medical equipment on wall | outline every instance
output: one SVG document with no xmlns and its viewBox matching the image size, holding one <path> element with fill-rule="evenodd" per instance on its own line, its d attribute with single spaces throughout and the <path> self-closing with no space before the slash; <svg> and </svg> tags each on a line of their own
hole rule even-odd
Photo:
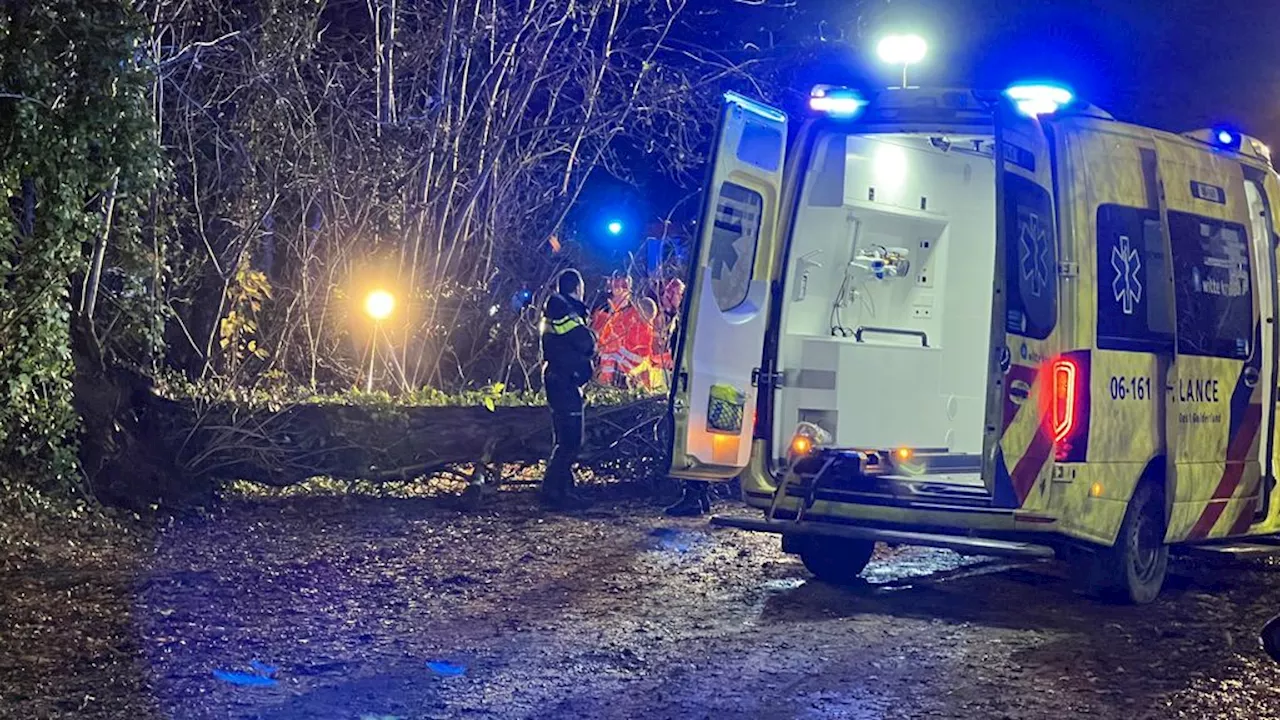
<svg viewBox="0 0 1280 720">
<path fill-rule="evenodd" d="M 910 265 L 907 248 L 899 247 L 888 247 L 880 245 L 872 245 L 865 248 L 858 248 L 855 252 L 853 259 L 850 263 L 850 267 L 859 269 L 867 273 L 868 279 L 883 280 L 890 278 L 905 277 L 909 271 Z"/>
<path fill-rule="evenodd" d="M 817 249 L 802 256 L 797 259 L 796 280 L 794 287 L 793 300 L 797 302 L 804 300 L 807 296 L 807 292 L 810 270 L 823 267 L 820 263 L 813 259 L 822 253 L 822 249 Z"/>
<path fill-rule="evenodd" d="M 909 252 L 908 248 L 879 245 L 858 246 L 855 230 L 855 248 L 852 259 L 846 267 L 842 284 L 833 304 L 831 330 L 832 336 L 853 337 L 854 331 L 844 325 L 841 310 L 860 300 L 861 309 L 866 310 L 873 319 L 876 313 L 874 302 L 865 290 L 868 283 L 887 281 L 908 276 L 910 268 Z"/>
</svg>

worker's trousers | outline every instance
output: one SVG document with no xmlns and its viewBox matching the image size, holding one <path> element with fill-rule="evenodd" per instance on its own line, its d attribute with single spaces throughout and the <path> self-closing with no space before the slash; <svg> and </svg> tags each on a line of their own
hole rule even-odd
<svg viewBox="0 0 1280 720">
<path fill-rule="evenodd" d="M 584 429 L 583 411 L 584 403 L 582 389 L 571 382 L 551 376 L 546 379 L 546 390 L 553 421 L 553 447 L 543 482 L 542 492 L 549 497 L 561 497 L 573 489 L 573 468 L 582 446 Z"/>
</svg>

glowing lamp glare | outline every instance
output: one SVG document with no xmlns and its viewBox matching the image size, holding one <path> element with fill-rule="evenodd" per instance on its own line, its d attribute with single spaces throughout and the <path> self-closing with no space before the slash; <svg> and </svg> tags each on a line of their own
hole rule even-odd
<svg viewBox="0 0 1280 720">
<path fill-rule="evenodd" d="M 1013 102 L 1020 113 L 1030 117 L 1036 117 L 1042 115 L 1053 114 L 1074 100 L 1074 94 L 1068 89 L 1062 86 L 1046 84 L 1021 84 L 1012 86 L 1006 90 L 1005 95 Z"/>
<path fill-rule="evenodd" d="M 367 314 L 375 320 L 382 320 L 390 316 L 395 307 L 395 299 L 390 293 L 384 290 L 374 290 L 368 294 L 365 300 L 364 307 Z"/>
</svg>

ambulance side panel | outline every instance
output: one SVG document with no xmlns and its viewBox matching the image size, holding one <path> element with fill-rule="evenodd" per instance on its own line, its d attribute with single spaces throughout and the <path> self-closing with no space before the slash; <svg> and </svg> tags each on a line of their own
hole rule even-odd
<svg viewBox="0 0 1280 720">
<path fill-rule="evenodd" d="M 1064 120 L 1054 126 L 1059 158 L 1064 242 L 1069 242 L 1076 266 L 1064 281 L 1075 317 L 1064 345 L 1083 350 L 1087 359 L 1089 423 L 1086 453 L 1075 462 L 1055 464 L 1051 482 L 1051 514 L 1058 518 L 1057 529 L 1068 536 L 1109 545 L 1115 541 L 1130 497 L 1145 472 L 1163 482 L 1164 429 L 1162 380 L 1172 348 L 1171 309 L 1166 302 L 1170 285 L 1162 227 L 1154 144 L 1147 130 L 1123 124 L 1083 118 Z"/>
<path fill-rule="evenodd" d="M 1271 211 L 1268 223 L 1272 230 L 1271 244 L 1275 267 L 1280 267 L 1280 207 L 1276 207 L 1280 200 L 1280 181 L 1274 171 L 1268 168 L 1265 173 L 1263 188 L 1269 201 Z M 1269 534 L 1280 532 L 1280 493 L 1273 479 L 1267 508 L 1263 518 L 1249 530 L 1251 534 Z M 1270 449 L 1273 473 L 1280 472 L 1280 423 L 1273 422 L 1271 429 L 1271 444 Z M 1277 283 L 1278 278 L 1272 278 L 1273 283 Z M 1280 390 L 1276 396 L 1280 400 Z"/>
</svg>

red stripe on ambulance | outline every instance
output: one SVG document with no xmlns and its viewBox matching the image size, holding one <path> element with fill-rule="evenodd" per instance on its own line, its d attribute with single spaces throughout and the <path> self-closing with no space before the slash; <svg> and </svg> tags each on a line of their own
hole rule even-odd
<svg viewBox="0 0 1280 720">
<path fill-rule="evenodd" d="M 1261 404 L 1249 404 L 1235 436 L 1231 440 L 1227 450 L 1226 463 L 1223 474 L 1210 501 L 1188 535 L 1188 539 L 1201 539 L 1207 537 L 1221 516 L 1240 482 L 1245 469 L 1248 454 L 1258 430 L 1261 418 Z"/>
<path fill-rule="evenodd" d="M 1257 508 L 1257 501 L 1254 497 L 1245 501 L 1238 517 L 1229 530 L 1228 535 L 1233 536 L 1245 534 L 1253 523 L 1253 518 Z"/>
<path fill-rule="evenodd" d="M 1025 453 L 1017 462 L 1011 473 L 1011 481 L 1021 506 L 1030 493 L 1035 481 L 1048 459 L 1053 449 L 1053 442 L 1048 430 L 1038 420 L 1035 434 Z"/>
</svg>

